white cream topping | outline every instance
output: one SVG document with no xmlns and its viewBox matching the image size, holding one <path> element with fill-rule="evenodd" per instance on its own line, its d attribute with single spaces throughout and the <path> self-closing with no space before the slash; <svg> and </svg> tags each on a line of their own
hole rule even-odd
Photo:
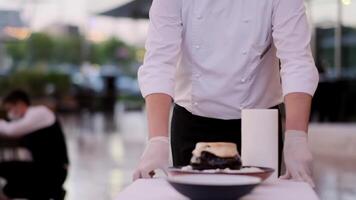
<svg viewBox="0 0 356 200">
<path fill-rule="evenodd" d="M 236 156 L 239 156 L 239 153 L 238 153 L 236 144 L 232 143 L 219 142 L 213 143 L 204 142 L 201 142 L 197 143 L 195 148 L 192 153 L 193 155 L 193 157 L 200 157 L 203 151 L 208 152 L 215 155 L 216 156 L 224 158 L 228 158 Z"/>
</svg>

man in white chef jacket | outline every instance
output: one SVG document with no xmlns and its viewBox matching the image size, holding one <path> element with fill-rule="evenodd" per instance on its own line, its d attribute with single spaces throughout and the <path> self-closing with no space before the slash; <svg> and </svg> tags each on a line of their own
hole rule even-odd
<svg viewBox="0 0 356 200">
<path fill-rule="evenodd" d="M 194 148 L 194 143 L 200 140 L 209 141 L 227 141 L 239 144 L 241 137 L 241 110 L 251 108 L 272 108 L 284 102 L 286 110 L 286 128 L 283 154 L 285 159 L 286 171 L 282 178 L 308 182 L 312 187 L 311 170 L 312 156 L 307 144 L 308 123 L 312 98 L 318 83 L 318 73 L 314 63 L 310 47 L 311 31 L 309 29 L 303 0 L 226 0 L 222 1 L 212 0 L 154 0 L 150 12 L 150 23 L 144 63 L 139 69 L 138 76 L 141 91 L 146 101 L 149 131 L 149 141 L 134 174 L 134 179 L 151 177 L 153 170 L 167 168 L 169 157 L 169 120 L 170 110 L 173 100 L 174 108 L 171 129 L 171 144 L 174 166 L 189 164 L 188 152 Z"/>
</svg>

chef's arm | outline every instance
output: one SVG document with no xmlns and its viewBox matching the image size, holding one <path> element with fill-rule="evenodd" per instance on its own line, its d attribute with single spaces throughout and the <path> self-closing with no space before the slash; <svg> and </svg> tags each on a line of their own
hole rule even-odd
<svg viewBox="0 0 356 200">
<path fill-rule="evenodd" d="M 166 170 L 169 164 L 169 147 L 168 132 L 168 128 L 170 109 L 172 103 L 172 99 L 170 95 L 163 93 L 153 93 L 145 97 L 146 103 L 148 121 L 149 135 L 149 139 L 147 143 L 146 147 L 142 155 L 133 175 L 133 180 L 136 180 L 140 178 L 149 178 L 155 176 L 155 170 L 160 169 L 164 171 Z"/>
<path fill-rule="evenodd" d="M 152 176 L 155 170 L 160 169 L 166 170 L 169 164 L 169 148 L 168 129 L 170 109 L 174 95 L 175 87 L 176 67 L 180 56 L 183 30 L 182 13 L 182 0 L 154 0 L 150 9 L 150 20 L 148 33 L 146 43 L 146 51 L 143 65 L 139 68 L 138 75 L 138 80 L 141 92 L 146 101 L 149 133 L 149 140 L 134 173 L 133 178 L 135 180 L 139 178 L 147 178 Z"/>
<path fill-rule="evenodd" d="M 308 129 L 308 124 L 310 111 L 312 96 L 306 93 L 290 93 L 285 96 L 286 114 L 286 128 L 284 144 L 284 158 L 286 169 L 286 173 L 280 178 L 285 179 L 292 179 L 298 181 L 304 181 L 308 183 L 312 187 L 316 187 L 312 178 L 312 163 L 313 159 L 312 154 L 308 146 L 308 135 L 307 137 Z"/>
<path fill-rule="evenodd" d="M 149 95 L 145 98 L 146 102 L 147 115 L 148 119 L 149 137 L 150 139 L 156 137 L 168 137 L 169 118 L 172 101 L 172 99 L 169 95 L 161 93 L 155 93 L 157 94 L 153 94 Z"/>
<path fill-rule="evenodd" d="M 274 10 L 272 18 L 272 34 L 274 43 L 277 49 L 277 56 L 281 62 L 281 68 L 280 72 L 281 76 L 284 99 L 286 107 L 286 128 L 284 144 L 284 157 L 286 168 L 286 173 L 282 178 L 307 181 L 312 186 L 314 186 L 311 176 L 312 167 L 311 169 L 312 155 L 308 146 L 308 141 L 307 132 L 312 96 L 314 94 L 318 84 L 318 72 L 315 65 L 310 46 L 311 37 L 311 33 L 305 11 L 305 7 L 304 0 L 274 0 Z"/>
<path fill-rule="evenodd" d="M 311 104 L 311 100 L 317 88 L 319 78 L 317 69 L 315 65 L 310 46 L 311 37 L 311 33 L 305 12 L 304 0 L 296 0 L 292 1 L 286 0 L 276 0 L 275 3 L 274 12 L 272 20 L 272 31 L 273 41 L 277 49 L 277 56 L 280 60 L 281 64 L 280 72 L 282 84 L 284 99 L 286 107 L 286 129 L 289 130 L 307 132 Z"/>
<path fill-rule="evenodd" d="M 313 97 L 309 94 L 305 93 L 290 93 L 285 96 L 286 118 L 286 130 L 295 130 L 302 131 L 307 133 L 308 131 L 308 127 L 311 104 L 312 98 Z"/>
<path fill-rule="evenodd" d="M 176 68 L 180 55 L 181 49 L 183 25 L 181 13 L 182 4 L 182 0 L 154 0 L 150 10 L 150 21 L 146 45 L 146 51 L 143 65 L 139 68 L 138 75 L 138 80 L 141 92 L 146 101 L 149 131 L 149 137 L 152 138 L 156 136 L 168 136 L 168 128 L 169 114 L 172 102 L 172 97 L 174 97 Z"/>
</svg>

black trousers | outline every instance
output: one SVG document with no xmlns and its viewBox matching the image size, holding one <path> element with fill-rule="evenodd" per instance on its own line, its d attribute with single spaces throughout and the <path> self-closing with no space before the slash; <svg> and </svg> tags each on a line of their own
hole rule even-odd
<svg viewBox="0 0 356 200">
<path fill-rule="evenodd" d="M 67 170 L 63 168 L 54 168 L 50 167 L 40 166 L 32 162 L 4 162 L 0 164 L 0 177 L 4 178 L 7 182 L 3 190 L 4 194 L 10 198 L 23 198 L 33 200 L 47 200 L 51 199 L 58 200 L 63 200 L 65 195 L 65 191 L 62 186 L 66 178 L 67 174 Z"/>
<path fill-rule="evenodd" d="M 194 115 L 179 105 L 175 105 L 172 118 L 171 127 L 171 144 L 173 160 L 173 165 L 176 167 L 188 165 L 192 156 L 192 152 L 197 142 L 230 142 L 236 144 L 240 153 L 241 153 L 241 119 L 226 120 L 210 118 Z M 281 165 L 283 144 L 282 135 L 282 131 L 281 114 L 279 106 L 275 106 L 270 109 L 278 109 L 279 113 L 279 165 Z"/>
</svg>

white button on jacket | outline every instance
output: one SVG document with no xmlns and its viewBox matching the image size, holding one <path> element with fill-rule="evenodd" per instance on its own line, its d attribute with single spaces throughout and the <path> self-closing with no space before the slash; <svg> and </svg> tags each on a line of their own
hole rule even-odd
<svg viewBox="0 0 356 200">
<path fill-rule="evenodd" d="M 311 33 L 308 24 L 303 0 L 158 0 L 154 0 L 150 12 L 150 22 L 144 64 L 139 68 L 138 77 L 141 90 L 144 97 L 154 93 L 162 93 L 170 95 L 176 103 L 184 107 L 195 115 L 224 119 L 237 119 L 241 117 L 241 104 L 245 108 L 269 108 L 282 102 L 284 95 L 295 92 L 301 92 L 313 95 L 316 89 L 318 81 L 318 73 L 311 52 L 310 45 Z M 281 63 L 281 69 L 279 65 L 279 58 Z M 198 72 L 199 77 L 195 76 Z"/>
</svg>

